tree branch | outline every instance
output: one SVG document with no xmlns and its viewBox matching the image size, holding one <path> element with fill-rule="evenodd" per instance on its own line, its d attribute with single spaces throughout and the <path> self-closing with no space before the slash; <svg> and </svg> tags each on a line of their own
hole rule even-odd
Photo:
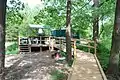
<svg viewBox="0 0 120 80">
<path fill-rule="evenodd" d="M 99 35 L 98 34 L 99 39 L 104 30 L 103 19 L 102 21 L 102 29 Z"/>
</svg>

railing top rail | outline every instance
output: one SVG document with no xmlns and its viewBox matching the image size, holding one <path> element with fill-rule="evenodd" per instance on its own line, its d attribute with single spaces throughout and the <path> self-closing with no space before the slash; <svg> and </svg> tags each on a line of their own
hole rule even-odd
<svg viewBox="0 0 120 80">
<path fill-rule="evenodd" d="M 83 41 L 93 43 L 95 42 L 93 40 L 80 38 L 80 39 L 71 38 L 71 41 Z M 67 38 L 63 37 L 53 37 L 56 39 L 61 39 L 65 40 Z"/>
<path fill-rule="evenodd" d="M 81 39 L 76 39 L 76 41 L 84 41 L 94 43 L 94 41 L 89 39 L 79 38 Z"/>
</svg>

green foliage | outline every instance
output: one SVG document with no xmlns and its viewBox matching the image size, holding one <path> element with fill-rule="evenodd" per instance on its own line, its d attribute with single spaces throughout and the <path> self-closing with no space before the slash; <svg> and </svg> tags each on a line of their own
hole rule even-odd
<svg viewBox="0 0 120 80">
<path fill-rule="evenodd" d="M 63 27 L 64 25 L 65 27 L 65 17 L 64 13 L 60 12 L 59 13 L 60 9 L 57 7 L 51 6 L 47 6 L 45 9 L 41 10 L 40 10 L 39 14 L 34 17 L 34 21 L 39 24 L 43 24 L 48 25 L 54 29 L 55 28 L 59 28 L 59 29 Z"/>
<path fill-rule="evenodd" d="M 106 40 L 102 41 L 102 42 L 98 44 L 97 51 L 97 55 L 102 67 L 104 71 L 106 71 L 108 66 L 110 53 L 111 41 L 109 40 Z"/>
<path fill-rule="evenodd" d="M 66 58 L 67 60 L 67 53 L 63 51 L 60 51 L 60 54 L 61 56 Z M 75 58 L 71 58 L 73 59 L 68 62 L 68 66 L 71 67 L 73 63 L 74 59 Z"/>
<path fill-rule="evenodd" d="M 21 24 L 23 19 L 23 17 L 20 13 L 20 9 L 21 11 L 24 7 L 24 4 L 19 0 L 10 0 L 6 3 L 8 3 L 7 8 L 7 12 L 5 13 L 7 13 L 6 17 L 7 21 L 6 25 L 7 23 L 7 26 L 11 25 L 9 26 L 13 26 L 13 24 L 16 25 L 17 24 Z"/>
<path fill-rule="evenodd" d="M 86 47 L 81 46 L 77 46 L 77 49 L 84 50 L 82 51 L 88 52 L 88 48 Z"/>
<path fill-rule="evenodd" d="M 64 57 L 67 57 L 67 53 L 63 51 L 60 51 L 60 55 Z"/>
<path fill-rule="evenodd" d="M 9 41 L 16 40 L 17 42 L 18 34 L 18 26 L 16 25 L 12 25 L 14 26 L 7 26 L 6 31 L 6 40 Z M 12 27 L 12 28 L 11 29 L 11 27 Z"/>
<path fill-rule="evenodd" d="M 74 59 L 73 59 L 69 61 L 68 64 L 69 67 L 72 67 Z"/>
<path fill-rule="evenodd" d="M 13 34 L 19 31 L 19 33 L 20 35 L 25 36 L 36 35 L 34 34 L 38 32 L 35 30 L 29 29 L 29 26 L 27 26 L 31 23 L 36 24 L 44 24 L 50 26 L 51 29 L 59 29 L 64 27 L 65 29 L 66 19 L 66 1 L 64 0 L 58 0 L 60 1 L 52 0 L 44 0 L 44 8 L 42 8 L 42 9 L 37 6 L 36 8 L 32 9 L 27 5 L 22 3 L 21 1 L 17 0 L 10 0 L 9 3 L 13 6 L 8 6 L 7 11 L 7 28 L 6 33 L 7 31 L 7 37 L 15 36 L 17 36 Z M 99 14 L 100 16 L 100 21 L 104 21 L 103 25 L 104 25 L 104 29 L 103 34 L 105 33 L 105 34 L 111 31 L 112 30 L 106 31 L 107 26 L 106 23 L 111 23 L 108 25 L 111 25 L 111 28 L 108 29 L 112 29 L 113 21 L 115 6 L 115 1 L 111 0 L 108 1 L 102 0 L 99 2 L 104 4 L 98 8 L 100 9 L 95 9 L 91 4 L 90 5 L 91 1 L 87 1 L 81 0 L 82 1 L 76 0 L 72 0 L 72 17 L 71 15 L 72 23 L 72 32 L 80 33 L 81 37 L 87 38 L 92 37 L 92 25 L 93 17 L 92 13 Z M 44 31 L 48 33 L 46 34 L 47 36 L 50 31 Z M 101 25 L 100 26 L 100 30 L 101 30 L 103 26 Z M 14 29 L 16 31 L 13 31 Z M 9 32 L 11 32 L 12 30 L 12 33 Z M 103 36 L 105 35 L 101 35 Z M 109 5 L 110 4 L 112 5 Z"/>
<path fill-rule="evenodd" d="M 65 28 L 66 24 L 66 0 L 44 0 L 44 8 L 40 9 L 39 7 L 32 9 L 31 10 L 29 6 L 24 4 L 19 0 L 11 0 L 7 2 L 11 5 L 7 5 L 7 15 L 6 17 L 7 21 L 6 26 L 7 24 L 6 31 L 6 37 L 11 39 L 16 38 L 19 36 L 17 35 L 24 36 L 32 36 L 36 35 L 37 31 L 36 29 L 32 30 L 34 29 L 29 28 L 29 24 L 44 24 L 50 26 L 50 29 L 56 29 Z M 72 28 L 72 32 L 74 32 L 79 33 L 82 38 L 92 38 L 93 20 L 94 18 L 93 13 L 99 15 L 100 30 L 101 36 L 100 34 L 100 39 L 101 43 L 98 44 L 98 57 L 102 66 L 104 70 L 106 70 L 108 63 L 109 54 L 111 45 L 111 39 L 113 27 L 114 20 L 115 4 L 116 1 L 114 0 L 101 0 L 99 4 L 103 3 L 100 7 L 96 9 L 97 8 L 92 7 L 91 1 L 81 0 L 72 0 L 72 14 L 71 18 L 72 24 L 71 22 Z M 88 51 L 88 48 L 78 46 L 78 49 L 85 50 L 83 51 Z M 50 30 L 48 31 L 45 30 L 46 35 L 50 35 L 47 33 L 50 33 Z M 61 52 L 62 55 L 66 57 L 66 54 L 63 52 Z M 8 51 L 13 51 L 16 49 L 12 50 L 8 48 Z M 95 50 L 91 50 L 92 53 Z"/>
<path fill-rule="evenodd" d="M 15 43 L 7 47 L 6 52 L 6 54 L 17 54 L 18 52 L 18 45 L 15 41 Z"/>
<path fill-rule="evenodd" d="M 66 76 L 62 71 L 58 70 L 53 70 L 51 73 L 51 80 L 67 80 L 65 79 L 66 77 Z"/>
<path fill-rule="evenodd" d="M 18 25 L 22 24 L 23 18 L 23 17 L 20 13 L 20 9 L 21 11 L 24 7 L 24 4 L 19 0 L 10 0 L 7 2 L 8 6 L 7 4 L 6 18 L 6 39 L 9 40 L 14 40 L 16 38 L 17 39 L 19 32 L 19 28 L 20 26 Z"/>
<path fill-rule="evenodd" d="M 67 53 L 63 51 L 61 51 L 60 54 L 61 56 L 66 58 L 67 60 Z M 71 67 L 73 63 L 74 59 L 72 57 L 72 60 L 68 62 L 68 66 L 70 66 Z"/>
</svg>

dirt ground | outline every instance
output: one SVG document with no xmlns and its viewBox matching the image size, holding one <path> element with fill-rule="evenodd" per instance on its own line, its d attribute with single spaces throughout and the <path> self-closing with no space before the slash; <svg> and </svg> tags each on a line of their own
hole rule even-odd
<svg viewBox="0 0 120 80">
<path fill-rule="evenodd" d="M 67 74 L 67 67 L 65 67 L 66 62 L 60 63 L 56 63 L 56 61 L 55 60 L 51 58 L 51 53 L 48 51 L 44 51 L 46 52 L 32 53 L 28 53 L 13 55 L 6 55 L 5 65 L 6 67 L 6 80 L 51 80 L 50 77 L 51 79 L 51 74 L 50 76 L 51 71 L 56 70 L 64 70 Z"/>
</svg>

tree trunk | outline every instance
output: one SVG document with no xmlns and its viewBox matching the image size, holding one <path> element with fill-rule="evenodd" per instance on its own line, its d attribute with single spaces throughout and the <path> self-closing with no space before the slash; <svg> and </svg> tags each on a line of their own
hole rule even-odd
<svg viewBox="0 0 120 80">
<path fill-rule="evenodd" d="M 114 26 L 112 37 L 112 44 L 111 49 L 111 53 L 109 61 L 109 64 L 107 72 L 108 76 L 109 74 L 112 75 L 118 75 L 119 71 L 119 63 L 120 49 L 120 0 L 117 0 L 116 7 L 115 15 Z"/>
<path fill-rule="evenodd" d="M 72 58 L 71 49 L 71 0 L 67 0 L 67 6 L 66 19 L 66 47 L 67 57 L 67 61 L 70 62 Z"/>
<path fill-rule="evenodd" d="M 5 62 L 4 63 L 5 59 L 5 22 L 6 8 L 6 1 L 8 0 L 0 0 L 0 80 L 5 80 L 4 71 L 4 64 Z"/>
<path fill-rule="evenodd" d="M 94 18 L 93 21 L 93 40 L 96 41 L 97 41 L 97 40 L 99 36 L 99 15 L 97 13 L 93 13 Z M 96 8 L 100 7 L 99 6 L 99 0 L 93 0 L 94 4 L 93 6 Z M 96 10 L 96 9 L 95 8 L 95 10 Z"/>
</svg>

